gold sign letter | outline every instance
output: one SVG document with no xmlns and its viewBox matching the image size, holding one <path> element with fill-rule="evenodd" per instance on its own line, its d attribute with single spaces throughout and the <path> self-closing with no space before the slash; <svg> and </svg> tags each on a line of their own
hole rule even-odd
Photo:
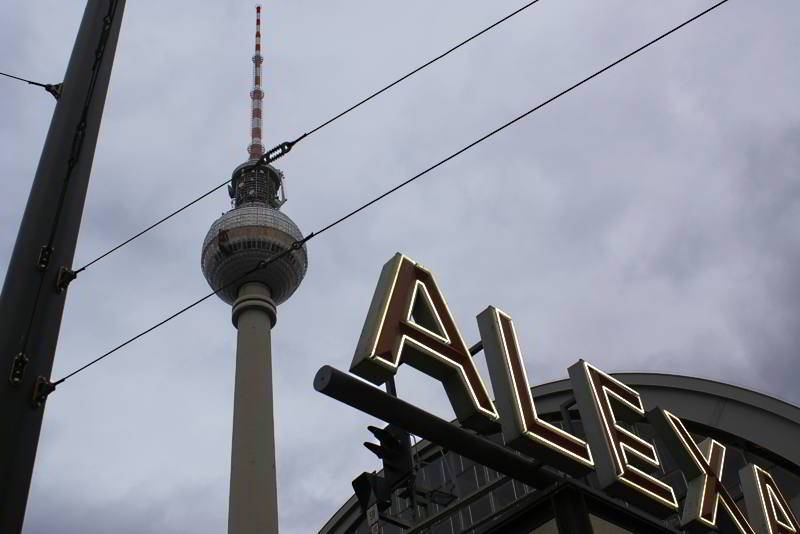
<svg viewBox="0 0 800 534">
<path fill-rule="evenodd" d="M 751 463 L 740 470 L 740 479 L 749 518 L 755 529 L 760 534 L 800 534 L 800 524 L 770 473 Z"/>
<path fill-rule="evenodd" d="M 656 516 L 665 517 L 678 511 L 678 504 L 673 488 L 632 464 L 634 460 L 651 469 L 661 467 L 655 446 L 622 427 L 618 421 L 625 420 L 632 423 L 643 419 L 645 413 L 640 395 L 633 389 L 584 361 L 580 360 L 569 368 L 569 375 L 587 438 L 595 457 L 597 474 L 600 485 L 611 493 L 647 509 Z"/>
<path fill-rule="evenodd" d="M 709 438 L 703 441 L 699 446 L 678 417 L 671 413 L 658 408 L 649 412 L 647 418 L 664 441 L 668 449 L 688 481 L 686 498 L 681 523 L 682 527 L 717 528 L 717 514 L 720 503 L 739 532 L 746 534 L 755 533 L 742 512 L 721 482 L 726 450 L 725 446 L 715 440 Z"/>
<path fill-rule="evenodd" d="M 506 444 L 535 458 L 540 459 L 557 468 L 574 476 L 582 476 L 594 468 L 591 452 L 587 443 L 556 426 L 539 418 L 534 404 L 521 351 L 512 319 L 509 315 L 494 307 L 488 307 L 477 319 L 491 380 L 496 396 L 496 403 L 501 416 L 502 431 Z"/>
<path fill-rule="evenodd" d="M 406 363 L 442 382 L 458 420 L 462 425 L 480 432 L 492 432 L 498 429 L 498 414 L 461 335 L 431 272 L 398 252 L 383 268 L 351 366 L 351 372 L 379 385 L 395 374 L 399 365 Z"/>
</svg>

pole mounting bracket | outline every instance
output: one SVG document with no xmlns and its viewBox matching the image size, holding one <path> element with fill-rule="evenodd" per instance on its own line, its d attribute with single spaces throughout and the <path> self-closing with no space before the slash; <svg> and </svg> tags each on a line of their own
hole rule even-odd
<svg viewBox="0 0 800 534">
<path fill-rule="evenodd" d="M 37 268 L 42 271 L 46 270 L 50 262 L 54 249 L 52 246 L 44 245 L 40 248 L 40 252 L 37 261 Z"/>
<path fill-rule="evenodd" d="M 13 359 L 9 378 L 9 382 L 14 386 L 18 386 L 23 380 L 25 369 L 30 359 L 22 352 L 19 352 Z"/>
<path fill-rule="evenodd" d="M 35 382 L 33 390 L 32 403 L 35 409 L 43 406 L 48 396 L 56 389 L 56 385 L 44 376 L 38 376 Z"/>
<path fill-rule="evenodd" d="M 66 290 L 71 282 L 77 278 L 77 272 L 63 266 L 59 268 L 56 280 L 56 293 L 63 294 Z"/>
</svg>

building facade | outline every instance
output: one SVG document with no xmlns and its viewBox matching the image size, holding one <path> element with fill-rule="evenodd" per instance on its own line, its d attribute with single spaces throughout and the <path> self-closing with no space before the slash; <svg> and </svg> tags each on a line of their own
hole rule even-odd
<svg viewBox="0 0 800 534">
<path fill-rule="evenodd" d="M 598 487 L 596 478 L 591 474 L 581 479 L 567 477 L 548 488 L 536 489 L 424 440 L 414 447 L 415 484 L 424 489 L 416 496 L 414 506 L 406 488 L 393 491 L 390 507 L 379 524 L 383 533 L 527 533 L 592 532 L 596 533 L 683 532 L 679 512 L 664 518 L 657 518 L 623 500 L 614 498 Z M 624 373 L 613 376 L 639 392 L 647 405 L 664 407 L 681 418 L 697 443 L 711 437 L 724 445 L 726 450 L 722 482 L 739 507 L 752 518 L 755 512 L 746 507 L 739 472 L 746 464 L 756 464 L 770 473 L 793 509 L 800 508 L 800 408 L 771 397 L 729 384 L 674 375 L 638 373 Z M 575 404 L 569 380 L 563 380 L 535 387 L 532 391 L 540 417 L 580 437 L 584 436 L 583 426 Z M 682 509 L 686 498 L 688 480 L 647 422 L 638 422 L 629 426 L 635 434 L 657 445 L 662 466 L 654 475 L 673 487 Z M 330 519 L 320 530 L 321 534 L 370 533 L 368 518 L 354 495 Z M 740 532 L 721 510 L 718 527 L 721 532 Z M 489 438 L 502 443 L 501 432 Z"/>
</svg>

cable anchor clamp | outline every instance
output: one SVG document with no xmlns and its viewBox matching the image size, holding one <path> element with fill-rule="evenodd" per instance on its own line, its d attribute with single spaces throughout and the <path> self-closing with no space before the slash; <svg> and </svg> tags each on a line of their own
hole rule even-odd
<svg viewBox="0 0 800 534">
<path fill-rule="evenodd" d="M 63 294 L 66 290 L 71 282 L 77 278 L 77 272 L 63 266 L 59 268 L 56 280 L 56 292 L 59 294 Z"/>
<path fill-rule="evenodd" d="M 18 386 L 23 380 L 25 369 L 30 359 L 22 352 L 19 352 L 13 359 L 9 378 L 9 382 L 14 386 Z"/>
<path fill-rule="evenodd" d="M 262 158 L 265 163 L 271 163 L 282 157 L 288 153 L 293 147 L 295 143 L 287 141 L 276 146 L 268 151 Z"/>
<path fill-rule="evenodd" d="M 35 382 L 33 391 L 32 402 L 34 408 L 39 408 L 43 406 L 48 396 L 56 389 L 56 385 L 44 376 L 38 376 Z"/>
<path fill-rule="evenodd" d="M 57 84 L 46 84 L 42 87 L 49 93 L 57 100 L 61 98 L 63 83 L 59 83 Z"/>
</svg>

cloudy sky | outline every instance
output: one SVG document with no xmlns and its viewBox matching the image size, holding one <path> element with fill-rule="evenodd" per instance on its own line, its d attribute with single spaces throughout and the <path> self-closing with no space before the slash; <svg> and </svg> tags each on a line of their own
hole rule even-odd
<svg viewBox="0 0 800 534">
<path fill-rule="evenodd" d="M 533 384 L 559 379 L 580 356 L 609 371 L 665 371 L 729 381 L 799 403 L 800 353 L 800 121 L 799 2 L 736 0 L 309 244 L 310 269 L 301 289 L 281 309 L 273 337 L 281 530 L 288 534 L 315 532 L 351 493 L 350 480 L 379 463 L 362 445 L 371 419 L 312 390 L 312 377 L 323 363 L 347 369 L 381 266 L 398 250 L 433 269 L 469 343 L 479 339 L 474 316 L 491 303 L 514 315 Z M 26 533 L 224 533 L 226 526 L 235 336 L 228 307 L 215 298 L 63 384 L 48 402 L 26 520 Z M 288 176 L 286 212 L 308 233 L 708 6 L 707 1 L 542 0 L 537 6 L 302 143 L 278 165 Z M 222 180 L 247 156 L 254 9 L 251 0 L 174 2 L 139 0 L 127 5 L 75 260 L 84 263 Z M 268 146 L 298 136 L 395 77 L 519 6 L 522 2 L 265 1 L 265 136 Z M 53 375 L 58 378 L 209 291 L 199 267 L 200 246 L 208 226 L 229 204 L 222 191 L 86 271 L 70 288 Z M 4 274 L 55 100 L 38 88 L 0 78 L 0 268 Z M 46 82 L 61 81 L 84 5 L 78 0 L 10 1 L 0 17 L 0 70 Z M 453 416 L 440 385 L 408 368 L 398 375 L 398 394 L 444 417 Z"/>
</svg>

